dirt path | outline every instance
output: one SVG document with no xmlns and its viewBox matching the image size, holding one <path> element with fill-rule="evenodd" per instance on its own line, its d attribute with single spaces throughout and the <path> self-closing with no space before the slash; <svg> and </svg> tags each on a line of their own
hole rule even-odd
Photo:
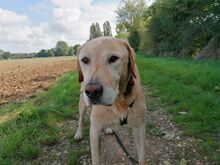
<svg viewBox="0 0 220 165">
<path fill-rule="evenodd" d="M 145 142 L 146 144 L 146 159 L 148 164 L 157 165 L 196 165 L 200 165 L 211 164 L 207 158 L 201 154 L 199 147 L 199 143 L 196 139 L 184 136 L 181 130 L 171 122 L 170 116 L 166 113 L 165 109 L 160 106 L 158 102 L 157 98 L 153 97 L 151 90 L 147 90 L 147 99 L 148 109 L 146 117 L 146 131 L 147 133 Z M 50 146 L 44 146 L 44 150 L 40 157 L 32 162 L 32 164 L 50 164 L 57 165 L 74 164 L 87 165 L 91 164 L 90 152 L 89 143 L 87 138 L 80 143 L 73 142 L 73 136 L 76 129 L 77 121 L 74 120 L 65 122 L 60 128 L 62 138 L 58 141 L 56 145 Z M 129 165 L 131 164 L 121 149 L 116 142 L 114 135 L 104 135 L 102 139 L 102 165 Z M 124 144 L 130 153 L 135 157 L 137 157 L 132 136 L 131 135 L 131 129 L 126 127 L 117 126 L 116 129 L 118 133 Z M 82 155 L 77 163 L 71 163 L 70 154 L 73 150 L 77 150 L 82 148 L 83 147 L 86 152 Z"/>
</svg>

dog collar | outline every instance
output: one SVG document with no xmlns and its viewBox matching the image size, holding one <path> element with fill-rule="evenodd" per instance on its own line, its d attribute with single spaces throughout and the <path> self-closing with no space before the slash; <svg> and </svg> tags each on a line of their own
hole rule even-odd
<svg viewBox="0 0 220 165">
<path fill-rule="evenodd" d="M 131 109 L 135 101 L 135 98 L 134 100 L 129 106 Z"/>
<path fill-rule="evenodd" d="M 120 125 L 122 126 L 127 124 L 127 118 L 129 117 L 124 117 L 126 118 L 120 119 Z"/>
<path fill-rule="evenodd" d="M 125 118 L 121 119 L 120 120 L 120 125 L 122 126 L 127 124 L 127 122 L 128 114 Z M 129 106 L 131 109 L 133 105 L 135 101 L 135 100 L 129 105 Z"/>
</svg>

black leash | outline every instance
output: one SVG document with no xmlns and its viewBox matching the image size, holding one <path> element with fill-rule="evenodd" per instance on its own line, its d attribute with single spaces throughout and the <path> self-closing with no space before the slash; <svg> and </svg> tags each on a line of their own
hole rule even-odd
<svg viewBox="0 0 220 165">
<path fill-rule="evenodd" d="M 127 150 L 126 149 L 121 140 L 114 130 L 112 129 L 114 135 L 115 135 L 117 142 L 126 155 L 129 160 L 130 160 L 133 165 L 139 164 L 137 160 L 131 156 Z"/>
</svg>

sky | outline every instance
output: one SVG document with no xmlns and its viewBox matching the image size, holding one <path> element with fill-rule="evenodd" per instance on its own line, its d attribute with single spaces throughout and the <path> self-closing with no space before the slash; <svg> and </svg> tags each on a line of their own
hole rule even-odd
<svg viewBox="0 0 220 165">
<path fill-rule="evenodd" d="M 119 4 L 120 0 L 0 0 L 0 49 L 12 52 L 36 52 L 42 49 L 49 49 L 56 46 L 57 41 L 62 40 L 66 41 L 70 47 L 71 46 L 84 43 L 89 37 L 89 31 L 90 25 L 94 22 L 98 22 L 102 28 L 103 23 L 107 20 L 110 22 L 112 29 L 113 35 L 115 35 L 116 19 L 116 14 L 115 12 Z M 148 4 L 153 0 L 146 0 Z"/>
</svg>

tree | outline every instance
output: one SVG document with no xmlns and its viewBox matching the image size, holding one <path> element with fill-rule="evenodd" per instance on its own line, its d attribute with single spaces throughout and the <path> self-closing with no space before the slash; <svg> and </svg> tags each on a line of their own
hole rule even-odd
<svg viewBox="0 0 220 165">
<path fill-rule="evenodd" d="M 143 15 L 144 11 L 146 8 L 145 0 L 121 0 L 120 4 L 117 9 L 116 11 L 117 17 L 117 22 L 116 27 L 117 37 L 122 38 L 127 38 L 129 35 L 130 29 L 133 28 L 138 28 L 140 23 L 143 18 Z"/>
<path fill-rule="evenodd" d="M 48 49 L 50 50 L 47 50 L 47 56 L 49 57 L 53 57 L 54 55 L 54 53 L 52 49 Z"/>
<path fill-rule="evenodd" d="M 82 46 L 80 44 L 76 44 L 73 48 L 74 48 L 74 55 L 78 55 L 77 54 L 78 49 Z"/>
<path fill-rule="evenodd" d="M 105 21 L 107 22 L 104 22 L 103 27 L 103 35 L 106 36 L 112 36 L 111 27 L 109 21 Z"/>
<path fill-rule="evenodd" d="M 143 20 L 144 24 L 139 24 L 138 29 L 141 38 L 141 42 L 140 47 L 142 51 L 152 54 L 165 56 L 170 55 L 174 55 L 184 57 L 194 57 L 199 54 L 201 58 L 204 54 L 204 52 L 207 54 L 207 50 L 214 49 L 215 55 L 207 55 L 210 57 L 216 57 L 216 52 L 219 52 L 215 45 L 219 45 L 219 41 L 220 31 L 218 27 L 220 27 L 220 4 L 215 0 L 206 1 L 200 0 L 180 0 L 176 1 L 170 0 L 157 0 L 153 5 L 145 9 L 143 15 L 144 19 Z"/>
<path fill-rule="evenodd" d="M 11 53 L 7 51 L 6 53 L 5 51 L 2 55 L 3 59 L 7 59 L 11 58 Z"/>
<path fill-rule="evenodd" d="M 96 29 L 95 28 L 95 24 L 93 22 L 90 27 L 90 33 L 89 40 L 96 38 L 95 37 L 95 33 Z"/>
<path fill-rule="evenodd" d="M 48 57 L 47 50 L 43 49 L 41 50 L 39 50 L 41 51 L 37 53 L 36 56 L 37 57 Z"/>
<path fill-rule="evenodd" d="M 63 56 L 68 55 L 68 51 L 69 49 L 68 44 L 64 41 L 58 41 L 55 48 L 55 53 L 54 51 L 55 56 Z"/>
<path fill-rule="evenodd" d="M 136 28 L 132 28 L 130 31 L 130 33 L 128 39 L 128 40 L 130 44 L 134 49 L 136 52 L 138 50 L 140 42 L 140 37 L 138 32 Z"/>
<path fill-rule="evenodd" d="M 173 55 L 182 57 L 186 57 L 211 58 L 218 59 L 220 55 L 219 51 L 220 39 L 220 3 L 216 0 L 211 0 L 207 1 L 201 0 L 157 0 L 150 6 L 146 8 L 144 0 L 121 0 L 120 4 L 116 12 L 117 16 L 117 23 L 116 27 L 117 37 L 128 39 L 130 43 L 137 51 L 137 47 L 146 53 L 164 56 Z"/>
<path fill-rule="evenodd" d="M 0 50 L 0 54 L 1 56 L 4 52 L 1 48 Z"/>
<path fill-rule="evenodd" d="M 102 34 L 99 24 L 97 23 L 94 24 L 93 22 L 90 27 L 90 33 L 89 40 L 103 36 L 102 35 Z"/>
<path fill-rule="evenodd" d="M 99 25 L 96 21 L 95 28 L 95 38 L 97 38 L 102 36 L 102 33 Z"/>
<path fill-rule="evenodd" d="M 4 58 L 2 57 L 4 53 L 4 52 L 1 48 L 0 51 L 0 60 Z"/>
<path fill-rule="evenodd" d="M 72 46 L 70 46 L 68 52 L 69 57 L 70 56 L 74 55 L 74 47 Z"/>
</svg>

